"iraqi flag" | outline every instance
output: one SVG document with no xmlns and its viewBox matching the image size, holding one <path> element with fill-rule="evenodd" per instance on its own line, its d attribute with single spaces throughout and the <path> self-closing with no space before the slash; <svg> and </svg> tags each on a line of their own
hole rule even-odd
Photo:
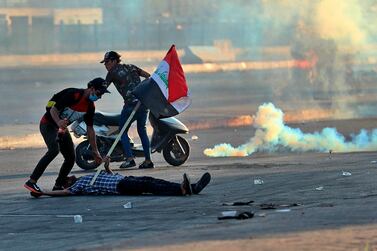
<svg viewBox="0 0 377 251">
<path fill-rule="evenodd" d="M 191 101 L 183 70 L 181 65 L 174 45 L 172 45 L 166 55 L 150 78 L 143 81 L 134 89 L 132 93 L 147 107 L 156 118 L 161 118 L 174 116 L 182 112 L 190 105 Z"/>
</svg>

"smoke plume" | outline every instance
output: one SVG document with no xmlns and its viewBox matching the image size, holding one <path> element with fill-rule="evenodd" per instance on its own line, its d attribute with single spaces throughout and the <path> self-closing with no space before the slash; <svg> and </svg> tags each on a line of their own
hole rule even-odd
<svg viewBox="0 0 377 251">
<path fill-rule="evenodd" d="M 339 42 L 346 42 L 357 45 L 365 42 L 366 35 L 364 27 L 364 18 L 362 8 L 363 7 L 359 1 L 353 0 L 346 1 L 328 0 L 322 0 L 316 7 L 316 11 L 317 15 L 314 16 L 315 27 L 322 38 L 327 39 L 333 39 Z"/>
<path fill-rule="evenodd" d="M 308 133 L 304 133 L 298 128 L 292 128 L 284 124 L 283 118 L 284 114 L 281 110 L 277 108 L 271 103 L 267 103 L 260 106 L 254 119 L 253 125 L 256 129 L 255 135 L 246 143 L 235 148 L 226 142 L 204 150 L 204 154 L 211 157 L 242 156 L 248 156 L 257 151 L 276 151 L 282 148 L 297 152 L 314 151 L 325 152 L 327 151 L 344 152 L 377 150 L 377 128 L 369 133 L 365 130 L 361 130 L 358 135 L 351 135 L 351 140 L 347 141 L 345 137 L 334 128 L 324 128 L 321 132 Z"/>
</svg>

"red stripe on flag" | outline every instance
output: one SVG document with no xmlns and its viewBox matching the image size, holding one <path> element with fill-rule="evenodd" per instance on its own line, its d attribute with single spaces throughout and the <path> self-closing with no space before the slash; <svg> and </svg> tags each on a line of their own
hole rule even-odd
<svg viewBox="0 0 377 251">
<path fill-rule="evenodd" d="M 165 57 L 164 59 L 169 65 L 168 88 L 168 101 L 169 103 L 174 102 L 174 101 L 179 99 L 179 98 L 187 96 L 188 90 L 188 89 L 184 73 L 175 48 L 175 45 L 172 45 Z"/>
</svg>

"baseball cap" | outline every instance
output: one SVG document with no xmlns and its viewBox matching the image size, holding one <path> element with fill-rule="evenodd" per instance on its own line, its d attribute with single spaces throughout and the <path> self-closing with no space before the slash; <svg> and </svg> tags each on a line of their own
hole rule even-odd
<svg viewBox="0 0 377 251">
<path fill-rule="evenodd" d="M 88 83 L 88 88 L 89 88 L 93 87 L 94 89 L 99 91 L 103 94 L 106 93 L 110 93 L 107 89 L 107 85 L 106 80 L 105 80 L 102 78 L 96 78 L 92 80 Z"/>
<path fill-rule="evenodd" d="M 118 59 L 122 56 L 120 55 L 116 52 L 114 51 L 109 51 L 105 53 L 104 58 L 100 63 L 104 63 L 105 61 L 110 60 Z"/>
</svg>

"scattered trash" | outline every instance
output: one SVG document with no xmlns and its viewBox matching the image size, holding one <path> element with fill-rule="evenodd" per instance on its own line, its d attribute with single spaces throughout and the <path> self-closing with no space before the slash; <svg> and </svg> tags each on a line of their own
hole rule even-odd
<svg viewBox="0 0 377 251">
<path fill-rule="evenodd" d="M 322 186 L 318 186 L 320 187 L 315 188 L 316 190 L 321 191 L 325 188 Z"/>
<path fill-rule="evenodd" d="M 82 223 L 83 220 L 81 215 L 74 215 L 73 219 L 74 217 L 74 222 L 77 223 Z"/>
<path fill-rule="evenodd" d="M 375 160 L 374 160 L 369 163 L 377 163 L 377 161 Z"/>
<path fill-rule="evenodd" d="M 254 202 L 255 201 L 251 200 L 247 202 L 230 202 L 224 203 L 221 205 L 226 206 L 237 206 L 248 205 Z"/>
<path fill-rule="evenodd" d="M 233 219 L 239 219 L 239 220 L 252 218 L 254 215 L 254 213 L 252 212 L 247 211 L 241 212 L 234 210 L 230 211 L 224 211 L 220 214 L 222 215 L 218 217 L 218 220 Z"/>
<path fill-rule="evenodd" d="M 131 209 L 132 207 L 132 202 L 128 202 L 122 206 L 126 209 Z"/>
<path fill-rule="evenodd" d="M 276 209 L 276 205 L 275 205 L 271 203 L 264 203 L 259 205 L 261 209 L 265 210 L 272 209 Z"/>
<path fill-rule="evenodd" d="M 279 212 L 289 212 L 292 210 L 288 208 L 283 208 L 285 209 L 277 209 L 274 211 Z"/>
<path fill-rule="evenodd" d="M 193 140 L 198 140 L 198 136 L 194 135 L 190 138 Z"/>
<path fill-rule="evenodd" d="M 317 206 L 321 207 L 334 207 L 334 204 L 330 203 L 322 203 Z"/>
<path fill-rule="evenodd" d="M 342 176 L 351 176 L 352 174 L 350 172 L 342 171 Z"/>
<path fill-rule="evenodd" d="M 222 216 L 227 217 L 232 217 L 237 215 L 237 211 L 235 210 L 231 210 L 233 211 L 224 211 L 220 214 L 222 214 Z"/>
<path fill-rule="evenodd" d="M 260 213 L 256 215 L 259 217 L 266 217 L 266 213 Z"/>
<path fill-rule="evenodd" d="M 302 206 L 302 203 L 292 203 L 290 204 L 283 204 L 277 205 L 280 207 L 291 207 Z"/>
<path fill-rule="evenodd" d="M 254 185 L 259 185 L 264 184 L 264 181 L 261 179 L 254 179 Z"/>
<path fill-rule="evenodd" d="M 278 209 L 282 208 L 286 208 L 300 206 L 303 204 L 299 203 L 283 204 L 278 205 L 280 204 L 267 203 L 263 203 L 258 206 L 263 210 Z"/>
</svg>

